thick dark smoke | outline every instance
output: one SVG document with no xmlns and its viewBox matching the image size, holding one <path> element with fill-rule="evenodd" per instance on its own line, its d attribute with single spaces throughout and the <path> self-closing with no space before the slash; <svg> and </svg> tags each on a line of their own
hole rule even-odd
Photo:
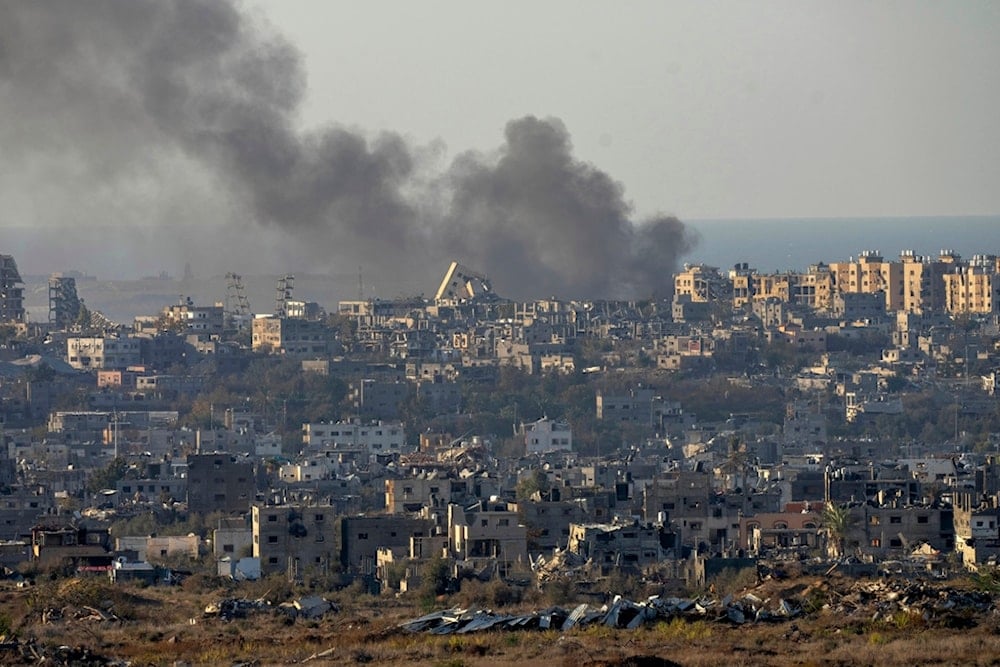
<svg viewBox="0 0 1000 667">
<path fill-rule="evenodd" d="M 624 199 L 622 186 L 601 171 L 572 157 L 570 137 L 559 121 L 528 117 L 507 123 L 506 142 L 497 159 L 487 160 L 470 154 L 457 158 L 448 177 L 455 192 L 447 221 L 449 247 L 469 265 L 482 268 L 503 289 L 518 294 L 536 294 L 540 288 L 560 297 L 616 297 L 662 295 L 669 293 L 678 256 L 690 250 L 693 239 L 676 218 L 658 218 L 635 227 L 629 220 L 631 209 Z"/>
<path fill-rule="evenodd" d="M 305 90 L 304 69 L 296 49 L 233 3 L 221 0 L 16 0 L 0 5 L 0 133 L 5 159 L 0 178 L 44 193 L 29 213 L 41 218 L 66 215 L 81 226 L 117 219 L 189 229 L 192 222 L 209 231 L 219 216 L 253 222 L 285 234 L 313 263 L 365 265 L 368 273 L 395 273 L 403 285 L 421 266 L 437 277 L 451 258 L 488 274 L 499 292 L 513 297 L 624 297 L 666 292 L 678 257 L 689 250 L 693 239 L 678 220 L 668 217 L 634 225 L 620 185 L 598 169 L 574 159 L 568 133 L 558 120 L 521 119 L 508 123 L 505 143 L 496 156 L 460 155 L 443 174 L 425 174 L 421 154 L 394 133 L 371 137 L 337 126 L 301 133 L 297 115 Z M 178 239 L 178 252 L 206 253 L 204 239 Z M 255 236 L 244 221 L 242 243 Z"/>
</svg>

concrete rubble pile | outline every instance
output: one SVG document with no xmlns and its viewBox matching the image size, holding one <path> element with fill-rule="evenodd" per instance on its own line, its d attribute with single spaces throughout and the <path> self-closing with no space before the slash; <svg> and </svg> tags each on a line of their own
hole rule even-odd
<svg viewBox="0 0 1000 667">
<path fill-rule="evenodd" d="M 488 610 L 455 608 L 432 613 L 404 623 L 399 626 L 408 632 L 427 632 L 433 634 L 462 634 L 491 629 L 530 629 L 566 631 L 575 626 L 598 624 L 621 629 L 635 629 L 646 623 L 675 618 L 725 620 L 739 624 L 751 621 L 782 620 L 799 615 L 802 608 L 784 600 L 769 608 L 768 603 L 750 594 L 738 600 L 728 598 L 721 601 L 705 598 L 691 599 L 651 597 L 644 601 L 636 602 L 617 595 L 613 601 L 598 608 L 583 603 L 570 610 L 559 607 L 523 614 L 499 614 Z"/>
<path fill-rule="evenodd" d="M 589 561 L 576 553 L 558 550 L 548 559 L 540 555 L 531 564 L 532 568 L 540 584 L 551 580 L 559 578 L 572 577 L 587 567 Z"/>
<path fill-rule="evenodd" d="M 889 617 L 898 612 L 919 615 L 925 620 L 952 623 L 971 616 L 992 613 L 995 608 L 993 596 L 987 593 L 930 585 L 921 582 L 873 580 L 855 582 L 839 593 L 829 582 L 819 582 L 802 588 L 796 592 L 786 591 L 785 597 L 762 597 L 751 591 L 719 598 L 685 598 L 653 596 L 644 601 L 636 602 L 619 596 L 599 607 L 581 604 L 571 609 L 556 607 L 522 614 L 501 614 L 489 610 L 455 608 L 434 612 L 398 625 L 404 631 L 445 635 L 494 630 L 551 629 L 565 631 L 575 626 L 598 624 L 621 629 L 636 629 L 644 624 L 675 619 L 702 620 L 740 625 L 751 623 L 779 623 L 810 614 L 831 613 L 844 617 L 857 617 L 872 620 Z M 755 589 L 763 595 L 764 589 Z"/>
<path fill-rule="evenodd" d="M 273 607 L 269 601 L 262 599 L 251 600 L 233 598 L 220 600 L 205 606 L 204 615 L 208 617 L 216 616 L 225 621 L 246 617 L 251 613 L 275 611 L 296 618 L 315 619 L 337 610 L 336 606 L 320 596 L 306 596 L 290 602 L 285 602 Z"/>
<path fill-rule="evenodd" d="M 0 664 L 40 664 L 71 665 L 83 667 L 125 667 L 129 662 L 100 655 L 85 647 L 55 646 L 45 646 L 32 639 L 26 640 L 14 638 L 0 641 Z"/>
<path fill-rule="evenodd" d="M 323 616 L 332 611 L 336 612 L 337 608 L 332 603 L 321 597 L 317 596 L 306 596 L 291 602 L 286 602 L 279 605 L 279 610 L 289 616 L 310 619 L 315 619 Z"/>
<path fill-rule="evenodd" d="M 117 622 L 121 620 L 111 609 L 103 610 L 87 605 L 76 607 L 50 607 L 43 610 L 41 616 L 42 623 L 69 622 Z"/>
<path fill-rule="evenodd" d="M 990 614 L 995 608 L 993 596 L 989 593 L 944 586 L 933 586 L 923 582 L 879 580 L 857 582 L 843 595 L 834 593 L 824 608 L 841 615 L 859 615 L 875 620 L 901 612 L 920 616 L 925 622 L 958 615 Z"/>
<path fill-rule="evenodd" d="M 253 600 L 232 598 L 228 598 L 210 604 L 205 607 L 204 616 L 216 616 L 225 621 L 230 621 L 234 619 L 247 617 L 252 612 L 271 610 L 271 603 L 262 599 Z"/>
</svg>

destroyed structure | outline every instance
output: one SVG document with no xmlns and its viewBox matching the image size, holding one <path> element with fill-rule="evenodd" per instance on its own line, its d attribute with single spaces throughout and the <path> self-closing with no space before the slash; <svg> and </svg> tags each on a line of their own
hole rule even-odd
<svg viewBox="0 0 1000 667">
<path fill-rule="evenodd" d="M 0 402 L 6 458 L 0 462 L 0 554 L 5 564 L 57 562 L 123 576 L 141 576 L 138 563 L 180 553 L 211 559 L 226 577 L 338 575 L 383 592 L 417 589 L 429 564 L 445 561 L 450 580 L 499 578 L 520 584 L 572 580 L 583 594 L 617 571 L 646 577 L 678 590 L 703 585 L 724 568 L 752 567 L 766 559 L 850 559 L 855 567 L 939 571 L 948 553 L 957 553 L 967 569 L 989 567 L 1000 554 L 1000 470 L 996 438 L 973 442 L 959 428 L 996 412 L 996 377 L 1000 369 L 1000 261 L 983 257 L 967 262 L 948 251 L 933 259 L 904 253 L 897 263 L 868 252 L 855 261 L 813 265 L 804 273 L 762 274 L 742 264 L 726 274 L 708 266 L 688 266 L 676 275 L 673 303 L 543 300 L 513 303 L 498 296 L 487 278 L 454 261 L 434 298 L 342 301 L 331 318 L 314 302 L 292 300 L 291 275 L 280 280 L 274 312 L 253 316 L 234 273 L 226 303 L 202 306 L 185 297 L 124 327 L 92 317 L 83 323 L 72 277 L 50 277 L 48 322 L 27 328 L 21 277 L 9 255 L 0 264 L 0 316 L 19 327 L 6 354 Z M 118 518 L 166 512 L 224 515 L 208 539 L 155 542 L 149 535 L 106 535 L 107 526 Z M 681 379 L 716 384 L 722 403 L 730 392 L 771 391 L 785 402 L 767 414 L 735 411 L 709 421 L 668 388 Z M 945 432 L 877 440 L 868 435 L 903 413 L 910 396 L 934 396 L 952 417 Z M 517 392 L 517 381 L 571 383 L 581 400 L 570 407 L 540 394 L 497 410 L 487 397 Z M 241 386 L 242 395 L 220 393 L 217 377 L 239 377 L 251 368 L 283 368 L 295 375 L 282 391 Z M 663 603 L 620 603 L 621 619 L 662 613 Z M 740 601 L 743 617 L 760 616 L 763 606 Z"/>
</svg>

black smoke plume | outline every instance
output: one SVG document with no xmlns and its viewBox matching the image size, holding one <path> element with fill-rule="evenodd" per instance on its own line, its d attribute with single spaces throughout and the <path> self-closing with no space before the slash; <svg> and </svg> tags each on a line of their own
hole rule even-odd
<svg viewBox="0 0 1000 667">
<path fill-rule="evenodd" d="M 499 293 L 515 297 L 641 297 L 666 293 L 679 256 L 689 251 L 695 239 L 677 219 L 664 217 L 634 225 L 621 186 L 600 170 L 573 157 L 569 135 L 559 120 L 527 117 L 508 123 L 505 143 L 493 156 L 462 154 L 442 173 L 428 173 L 422 153 L 393 132 L 373 136 L 335 125 L 305 132 L 298 129 L 298 113 L 306 87 L 304 69 L 297 49 L 235 3 L 223 0 L 17 0 L 0 4 L 0 133 L 5 159 L 0 174 L 11 188 L 38 188 L 31 210 L 17 210 L 27 224 L 55 217 L 82 227 L 111 220 L 177 226 L 177 253 L 219 261 L 225 254 L 220 237 L 189 238 L 191 229 L 209 231 L 223 219 L 248 220 L 298 246 L 314 266 L 349 262 L 348 272 L 361 263 L 369 274 L 395 274 L 399 285 L 436 278 L 452 258 L 489 275 Z M 252 248 L 255 233 L 244 224 L 234 245 Z"/>
</svg>

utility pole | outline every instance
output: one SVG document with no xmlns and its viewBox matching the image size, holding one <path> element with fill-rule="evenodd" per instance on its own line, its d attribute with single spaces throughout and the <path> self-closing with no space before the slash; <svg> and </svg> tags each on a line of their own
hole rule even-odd
<svg viewBox="0 0 1000 667">
<path fill-rule="evenodd" d="M 112 418 L 113 416 L 113 436 L 114 458 L 117 459 L 119 455 L 118 438 L 118 429 L 119 417 L 118 412 L 116 408 L 114 408 Z"/>
</svg>

